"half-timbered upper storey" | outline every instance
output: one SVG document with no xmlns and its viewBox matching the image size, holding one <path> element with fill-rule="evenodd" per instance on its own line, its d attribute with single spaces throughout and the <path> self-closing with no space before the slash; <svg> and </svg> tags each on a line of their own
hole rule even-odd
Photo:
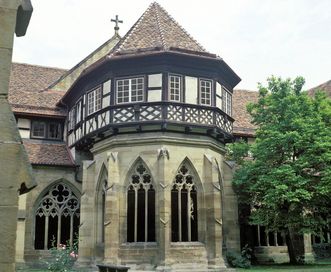
<svg viewBox="0 0 331 272">
<path fill-rule="evenodd" d="M 97 141 L 114 134 L 165 130 L 209 135 L 225 142 L 232 138 L 232 89 L 241 80 L 222 59 L 213 54 L 209 53 L 199 44 L 161 7 L 157 3 L 153 3 L 129 31 L 108 54 L 87 68 L 80 76 L 64 96 L 59 103 L 67 105 L 69 110 L 67 126 L 68 144 L 76 147 L 89 145 L 92 141 Z"/>
</svg>

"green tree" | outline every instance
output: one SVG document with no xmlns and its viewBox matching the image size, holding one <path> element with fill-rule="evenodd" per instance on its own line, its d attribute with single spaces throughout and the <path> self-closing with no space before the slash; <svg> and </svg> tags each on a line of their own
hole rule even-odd
<svg viewBox="0 0 331 272">
<path fill-rule="evenodd" d="M 327 226 L 330 218 L 331 196 L 331 101 L 324 93 L 319 92 L 312 98 L 302 91 L 304 79 L 299 77 L 294 80 L 285 80 L 273 77 L 268 80 L 267 88 L 259 84 L 259 98 L 257 103 L 248 105 L 247 109 L 252 117 L 252 122 L 257 126 L 255 143 L 251 145 L 241 142 L 229 146 L 230 154 L 239 166 L 235 174 L 233 184 L 235 189 L 238 194 L 240 203 L 251 206 L 250 223 L 264 225 L 268 231 L 281 231 L 285 233 L 291 263 L 298 263 L 302 251 L 298 250 L 297 239 L 305 233 L 319 234 L 321 229 Z"/>
</svg>

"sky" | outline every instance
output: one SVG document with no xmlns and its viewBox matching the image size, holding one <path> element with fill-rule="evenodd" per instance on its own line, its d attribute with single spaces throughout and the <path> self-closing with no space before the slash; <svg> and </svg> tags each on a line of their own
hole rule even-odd
<svg viewBox="0 0 331 272">
<path fill-rule="evenodd" d="M 331 79 L 331 0 L 177 0 L 161 0 L 157 2 L 208 51 L 219 55 L 239 75 L 242 80 L 235 88 L 256 90 L 258 82 L 265 84 L 267 78 L 273 75 L 285 78 L 303 76 L 306 80 L 305 90 L 314 87 Z M 118 14 L 120 19 L 124 21 L 120 26 L 120 36 L 124 35 L 148 7 L 152 1 L 146 0 L 55 0 L 31 0 L 34 10 L 26 36 L 14 39 L 13 61 L 18 62 L 70 69 L 114 34 L 113 24 L 109 21 Z"/>
</svg>

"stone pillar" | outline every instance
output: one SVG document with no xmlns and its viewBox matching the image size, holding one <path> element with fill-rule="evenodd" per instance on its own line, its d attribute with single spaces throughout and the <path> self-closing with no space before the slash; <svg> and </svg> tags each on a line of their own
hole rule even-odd
<svg viewBox="0 0 331 272">
<path fill-rule="evenodd" d="M 0 271 L 4 271 L 8 272 L 15 271 L 15 254 L 16 236 L 18 203 L 18 192 L 23 192 L 35 186 L 32 175 L 32 169 L 24 149 L 16 124 L 15 118 L 8 103 L 8 91 L 14 33 L 15 31 L 19 35 L 24 35 L 28 22 L 20 21 L 20 16 L 16 16 L 19 5 L 27 1 L 9 0 L 1 0 L 0 3 L 0 96 L 0 152 L 0 171 L 1 175 L 0 184 L 0 220 L 1 224 L 0 241 Z"/>
<path fill-rule="evenodd" d="M 110 152 L 108 158 L 108 184 L 109 188 L 107 192 L 106 198 L 105 209 L 106 214 L 105 217 L 105 258 L 104 262 L 107 263 L 116 264 L 120 262 L 118 254 L 120 243 L 120 218 L 119 214 L 120 208 L 120 197 L 121 193 L 120 188 L 120 176 L 119 169 L 118 152 Z"/>
<path fill-rule="evenodd" d="M 304 249 L 304 259 L 305 263 L 311 263 L 315 261 L 315 257 L 313 251 L 311 238 L 311 234 L 305 234 L 303 235 Z"/>
<path fill-rule="evenodd" d="M 238 200 L 232 186 L 233 174 L 235 170 L 233 165 L 229 162 L 223 162 L 221 166 L 221 171 L 223 179 L 223 206 L 222 210 L 223 212 L 223 228 L 224 232 L 223 233 L 226 244 L 227 250 L 231 250 L 235 251 L 240 252 L 240 232 L 238 214 Z"/>
<path fill-rule="evenodd" d="M 210 269 L 217 269 L 224 268 L 225 266 L 222 254 L 222 222 L 221 199 L 221 189 L 219 178 L 220 180 L 220 174 L 218 166 L 215 162 L 215 158 L 205 155 L 204 158 L 204 171 L 205 193 L 206 217 L 207 232 L 206 233 L 206 245 L 208 261 L 208 265 Z"/>
<path fill-rule="evenodd" d="M 94 208 L 95 200 L 94 196 L 95 190 L 94 191 L 95 183 L 95 161 L 83 161 L 83 180 L 82 184 L 81 207 L 80 221 L 79 236 L 79 246 L 78 259 L 75 265 L 78 267 L 88 267 L 92 264 L 93 260 L 94 252 L 94 247 L 95 239 L 93 239 L 94 229 Z"/>
<path fill-rule="evenodd" d="M 159 241 L 159 264 L 157 268 L 158 271 L 167 271 L 169 263 L 168 261 L 170 248 L 171 238 L 170 213 L 171 215 L 171 188 L 172 180 L 171 173 L 169 173 L 169 154 L 167 150 L 163 148 L 159 150 L 157 167 L 158 167 L 157 171 L 158 183 L 160 184 L 155 185 L 159 187 L 157 189 L 159 196 L 158 200 L 159 210 L 159 218 L 156 219 L 156 225 L 159 231 L 158 232 L 159 236 L 157 240 Z"/>
</svg>

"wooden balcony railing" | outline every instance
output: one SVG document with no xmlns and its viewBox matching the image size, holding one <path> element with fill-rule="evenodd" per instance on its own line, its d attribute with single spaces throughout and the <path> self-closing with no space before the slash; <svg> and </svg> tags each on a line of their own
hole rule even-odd
<svg viewBox="0 0 331 272">
<path fill-rule="evenodd" d="M 227 115 L 223 111 L 216 107 L 205 106 L 171 102 L 144 102 L 146 103 L 129 104 L 125 104 L 110 106 L 86 117 L 72 129 L 68 131 L 68 143 L 70 147 L 80 140 L 92 136 L 96 133 L 99 133 L 108 129 L 133 126 L 137 125 L 166 124 L 164 123 L 195 127 L 214 128 L 220 130 L 227 135 L 231 135 L 232 133 L 234 119 Z"/>
</svg>

